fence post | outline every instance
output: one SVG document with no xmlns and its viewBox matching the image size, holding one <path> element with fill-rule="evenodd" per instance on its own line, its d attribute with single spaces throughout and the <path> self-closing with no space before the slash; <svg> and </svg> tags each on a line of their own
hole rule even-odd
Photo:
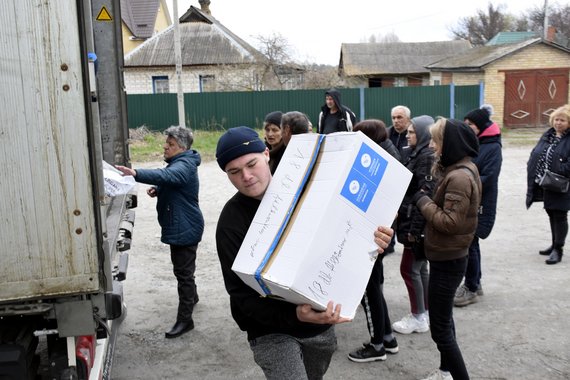
<svg viewBox="0 0 570 380">
<path fill-rule="evenodd" d="M 365 91 L 364 86 L 361 85 L 359 88 L 359 92 L 360 112 L 360 120 L 365 120 Z"/>
<path fill-rule="evenodd" d="M 450 84 L 450 118 L 455 118 L 455 86 L 453 82 L 451 83 Z"/>
</svg>

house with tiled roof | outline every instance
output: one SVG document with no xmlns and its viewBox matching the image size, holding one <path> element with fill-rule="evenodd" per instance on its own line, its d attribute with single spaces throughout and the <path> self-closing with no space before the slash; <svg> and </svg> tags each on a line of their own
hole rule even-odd
<svg viewBox="0 0 570 380">
<path fill-rule="evenodd" d="M 303 81 L 303 71 L 293 66 L 281 65 L 273 66 L 263 54 L 244 40 L 235 34 L 212 15 L 209 0 L 200 0 L 200 8 L 191 6 L 179 20 L 182 73 L 182 86 L 185 93 L 198 92 L 249 91 L 294 88 Z M 175 93 L 177 89 L 175 67 L 175 40 L 174 25 L 146 40 L 141 46 L 126 55 L 124 61 L 124 74 L 127 93 L 132 94 L 163 93 Z"/>
<path fill-rule="evenodd" d="M 500 45 L 505 44 L 509 44 L 521 42 L 526 40 L 535 38 L 540 37 L 537 32 L 519 31 L 517 32 L 498 32 L 495 36 L 485 43 L 486 46 Z"/>
<path fill-rule="evenodd" d="M 170 26 L 172 22 L 167 5 L 165 0 L 120 0 L 120 5 L 122 24 L 122 32 L 123 50 L 125 55 L 154 35 Z"/>
</svg>

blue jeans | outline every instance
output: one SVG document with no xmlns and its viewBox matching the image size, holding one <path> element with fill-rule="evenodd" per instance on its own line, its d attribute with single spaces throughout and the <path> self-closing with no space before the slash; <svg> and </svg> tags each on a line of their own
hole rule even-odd
<svg viewBox="0 0 570 380">
<path fill-rule="evenodd" d="M 440 353 L 440 369 L 446 371 L 450 372 L 454 380 L 467 380 L 469 377 L 460 349 L 456 341 L 456 337 L 453 316 L 453 301 L 457 287 L 461 284 L 466 268 L 468 256 L 462 258 L 448 261 L 430 261 L 430 265 L 429 288 L 428 292 L 431 335 Z"/>
<path fill-rule="evenodd" d="M 481 256 L 479 242 L 479 238 L 475 236 L 469 248 L 468 262 L 466 271 L 465 276 L 465 285 L 471 292 L 476 292 L 480 284 L 481 276 Z"/>
<path fill-rule="evenodd" d="M 337 341 L 333 325 L 329 329 L 318 335 L 306 338 L 298 338 L 284 334 L 268 334 L 249 341 L 255 362 L 261 367 L 267 379 L 272 380 L 318 380 L 322 379 L 329 366 L 333 354 L 337 346 Z"/>
</svg>

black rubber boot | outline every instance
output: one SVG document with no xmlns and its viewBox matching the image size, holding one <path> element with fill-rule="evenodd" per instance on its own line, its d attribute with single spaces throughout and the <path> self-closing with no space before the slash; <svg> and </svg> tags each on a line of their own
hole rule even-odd
<svg viewBox="0 0 570 380">
<path fill-rule="evenodd" d="M 553 246 L 552 246 L 548 247 L 548 248 L 544 250 L 540 250 L 539 253 L 541 255 L 550 255 L 553 249 Z"/>
<path fill-rule="evenodd" d="M 548 259 L 544 261 L 546 262 L 545 263 L 550 265 L 559 263 L 561 260 L 563 255 L 562 250 L 563 249 L 553 249 Z"/>
</svg>

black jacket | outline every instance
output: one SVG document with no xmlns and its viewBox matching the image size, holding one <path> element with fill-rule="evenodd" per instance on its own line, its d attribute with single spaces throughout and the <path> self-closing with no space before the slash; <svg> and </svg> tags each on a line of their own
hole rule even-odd
<svg viewBox="0 0 570 380">
<path fill-rule="evenodd" d="M 401 156 L 399 151 L 389 139 L 388 139 L 386 140 L 385 140 L 379 144 L 384 150 L 399 161 L 401 161 Z"/>
<path fill-rule="evenodd" d="M 479 154 L 473 160 L 478 169 L 482 184 L 481 207 L 479 215 L 476 236 L 483 239 L 488 237 L 494 225 L 496 214 L 498 191 L 498 180 L 502 164 L 502 147 L 500 130 L 497 124 L 493 123 L 488 127 L 478 136 L 479 142 Z"/>
<path fill-rule="evenodd" d="M 526 207 L 529 208 L 533 202 L 537 202 L 544 201 L 544 209 L 565 210 L 570 210 L 570 192 L 564 193 L 560 193 L 544 190 L 535 182 L 537 166 L 540 157 L 550 144 L 550 141 L 555 134 L 554 128 L 550 128 L 542 135 L 537 144 L 531 152 L 527 165 L 527 184 Z M 567 130 L 554 150 L 550 171 L 563 175 L 570 178 L 570 134 Z"/>
<path fill-rule="evenodd" d="M 403 159 L 405 159 L 406 153 L 404 148 L 408 147 L 407 134 L 407 129 L 401 133 L 398 133 L 393 125 L 387 128 L 388 137 L 392 142 L 399 152 Z"/>
<path fill-rule="evenodd" d="M 271 174 L 274 174 L 285 151 L 286 147 L 283 141 L 284 140 L 280 140 L 282 141 L 269 151 L 270 158 L 269 163 Z"/>
<path fill-rule="evenodd" d="M 237 193 L 225 204 L 218 221 L 216 232 L 216 245 L 226 289 L 230 297 L 230 304 L 232 316 L 241 330 L 246 331 L 249 340 L 268 334 L 285 334 L 297 337 L 309 337 L 317 335 L 328 329 L 332 325 L 321 325 L 302 322 L 297 319 L 296 312 L 296 305 L 291 303 L 266 297 L 261 297 L 259 293 L 244 283 L 231 268 L 250 225 L 260 204 L 260 201 Z"/>
<path fill-rule="evenodd" d="M 414 195 L 422 188 L 427 196 L 431 196 L 435 183 L 432 178 L 431 172 L 434 160 L 434 153 L 433 149 L 429 147 L 431 136 L 429 132 L 429 126 L 425 125 L 420 127 L 416 126 L 417 145 L 413 148 L 407 147 L 410 152 L 406 154 L 403 164 L 412 172 L 413 176 L 409 185 L 398 212 L 397 223 L 397 240 L 406 246 L 412 246 L 408 239 L 408 233 L 417 238 L 422 234 L 425 226 L 425 219 L 413 201 Z"/>
<path fill-rule="evenodd" d="M 326 104 L 321 107 L 321 111 L 319 115 L 319 119 L 317 133 L 325 134 L 342 131 L 352 131 L 353 127 L 356 123 L 356 116 L 352 110 L 341 103 L 341 94 L 335 89 L 331 89 L 324 94 L 332 97 L 339 111 L 335 114 L 330 114 L 330 110 Z M 333 118 L 333 117 L 339 120 L 333 130 L 327 130 L 325 127 L 327 118 Z"/>
</svg>

